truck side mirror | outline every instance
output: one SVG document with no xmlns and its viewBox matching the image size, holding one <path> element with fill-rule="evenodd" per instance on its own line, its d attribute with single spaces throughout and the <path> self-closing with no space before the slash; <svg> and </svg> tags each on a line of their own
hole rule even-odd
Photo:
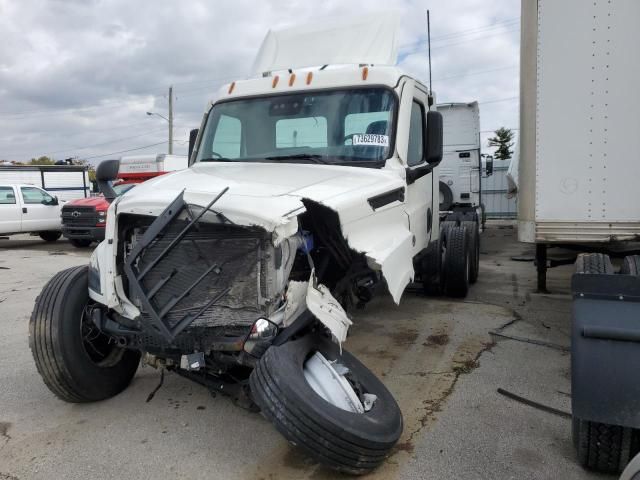
<svg viewBox="0 0 640 480">
<path fill-rule="evenodd" d="M 485 173 L 487 177 L 492 176 L 493 172 L 493 164 L 494 158 L 491 156 L 487 156 L 485 162 Z"/>
<path fill-rule="evenodd" d="M 440 163 L 443 157 L 443 118 L 440 112 L 434 111 L 427 111 L 427 124 L 426 147 L 426 161 L 430 164 L 434 166 Z"/>
<path fill-rule="evenodd" d="M 189 138 L 188 158 L 190 162 L 191 157 L 195 144 L 199 130 L 200 129 L 193 129 L 190 131 Z"/>
<path fill-rule="evenodd" d="M 110 203 L 116 198 L 116 194 L 112 187 L 111 182 L 115 180 L 118 174 L 120 161 L 115 159 L 101 161 L 96 170 L 96 180 L 100 191 L 104 196 L 106 200 Z"/>
</svg>

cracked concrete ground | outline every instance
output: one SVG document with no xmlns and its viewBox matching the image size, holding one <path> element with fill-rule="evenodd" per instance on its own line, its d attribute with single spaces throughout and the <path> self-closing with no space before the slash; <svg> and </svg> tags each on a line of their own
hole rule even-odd
<svg viewBox="0 0 640 480">
<path fill-rule="evenodd" d="M 378 375 L 395 395 L 402 410 L 405 424 L 403 436 L 389 461 L 367 478 L 569 479 L 598 478 L 577 466 L 570 438 L 570 421 L 516 402 L 497 393 L 498 387 L 564 411 L 570 409 L 569 355 L 566 351 L 490 335 L 491 331 L 563 346 L 569 346 L 569 279 L 572 267 L 559 267 L 549 273 L 550 295 L 535 294 L 535 270 L 530 262 L 513 262 L 512 256 L 532 253 L 528 246 L 516 243 L 514 230 L 507 224 L 491 224 L 483 236 L 480 279 L 466 300 L 426 299 L 416 289 L 406 292 L 400 307 L 381 297 L 354 314 L 354 325 L 345 345 Z M 171 374 L 149 404 L 144 401 L 159 382 L 159 373 L 149 368 L 140 369 L 128 390 L 108 401 L 83 405 L 63 404 L 47 390 L 37 373 L 28 346 L 27 322 L 40 287 L 58 270 L 87 262 L 89 251 L 75 249 L 65 242 L 46 245 L 38 239 L 17 236 L 15 240 L 0 240 L 0 464 L 0 479 L 173 478 L 327 479 L 340 477 L 321 467 L 290 446 L 260 415 L 241 410 L 224 397 L 213 397 L 203 388 Z"/>
</svg>

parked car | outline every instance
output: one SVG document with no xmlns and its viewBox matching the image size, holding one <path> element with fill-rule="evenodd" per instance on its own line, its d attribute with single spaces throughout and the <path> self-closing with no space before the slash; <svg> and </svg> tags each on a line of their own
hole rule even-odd
<svg viewBox="0 0 640 480">
<path fill-rule="evenodd" d="M 25 233 L 38 234 L 42 239 L 48 242 L 56 241 L 61 235 L 61 206 L 57 197 L 34 185 L 18 184 L 5 184 L 0 186 L 0 235 L 6 235 Z"/>
</svg>

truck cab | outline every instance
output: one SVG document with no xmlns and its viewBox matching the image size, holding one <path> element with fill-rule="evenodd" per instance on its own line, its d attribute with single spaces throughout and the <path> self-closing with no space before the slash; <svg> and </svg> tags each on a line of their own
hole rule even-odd
<svg viewBox="0 0 640 480">
<path fill-rule="evenodd" d="M 101 195 L 94 197 L 77 199 L 66 204 L 62 210 L 62 233 L 75 246 L 79 248 L 87 247 L 93 242 L 98 242 L 104 240 L 105 232 L 106 214 L 110 203 Z M 179 170 L 187 167 L 187 157 L 178 155 L 154 154 L 127 156 L 120 158 L 120 171 L 113 187 L 117 196 L 122 195 L 138 184 L 147 180 L 171 171 Z"/>
<path fill-rule="evenodd" d="M 431 90 L 395 67 L 395 30 L 385 27 L 390 18 L 361 18 L 359 28 L 336 29 L 334 24 L 309 36 L 307 29 L 268 34 L 258 56 L 256 76 L 225 85 L 206 108 L 200 128 L 190 134 L 190 168 L 153 178 L 118 197 L 108 183 L 118 177 L 118 161 L 101 162 L 95 175 L 109 202 L 104 240 L 94 251 L 88 265 L 58 273 L 65 282 L 52 280 L 39 298 L 69 298 L 71 315 L 64 316 L 42 304 L 33 318 L 32 331 L 45 331 L 35 324 L 46 321 L 66 331 L 81 331 L 85 322 L 100 363 L 114 375 L 97 385 L 84 372 L 88 359 L 64 363 L 66 380 L 43 375 L 59 396 L 73 402 L 108 398 L 125 388 L 142 358 L 145 364 L 165 368 L 202 383 L 219 392 L 236 392 L 236 401 L 258 407 L 288 440 L 297 444 L 321 462 L 344 473 L 361 474 L 371 471 L 389 454 L 402 432 L 402 414 L 390 391 L 362 364 L 343 349 L 351 323 L 348 310 L 366 305 L 376 293 L 386 291 L 396 303 L 414 279 L 434 289 L 444 282 L 445 292 L 463 297 L 469 284 L 472 237 L 462 224 L 440 230 L 437 179 L 442 153 L 442 118 L 435 108 Z M 81 351 L 82 344 L 68 339 L 67 351 Z M 44 342 L 33 339 L 34 358 L 39 362 L 38 350 Z"/>
<path fill-rule="evenodd" d="M 38 234 L 44 241 L 55 241 L 61 236 L 60 211 L 61 207 L 57 197 L 34 185 L 20 184 L 0 184 L 0 235 L 6 235 L 24 233 Z"/>
</svg>

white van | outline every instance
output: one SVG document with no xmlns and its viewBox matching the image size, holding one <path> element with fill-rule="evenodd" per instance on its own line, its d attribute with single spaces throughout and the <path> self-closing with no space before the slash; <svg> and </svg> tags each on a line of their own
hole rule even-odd
<svg viewBox="0 0 640 480">
<path fill-rule="evenodd" d="M 28 233 L 37 234 L 44 240 L 49 242 L 56 241 L 61 235 L 61 207 L 58 198 L 33 185 L 19 184 L 0 184 L 0 235 L 7 235 L 21 233 Z"/>
</svg>

